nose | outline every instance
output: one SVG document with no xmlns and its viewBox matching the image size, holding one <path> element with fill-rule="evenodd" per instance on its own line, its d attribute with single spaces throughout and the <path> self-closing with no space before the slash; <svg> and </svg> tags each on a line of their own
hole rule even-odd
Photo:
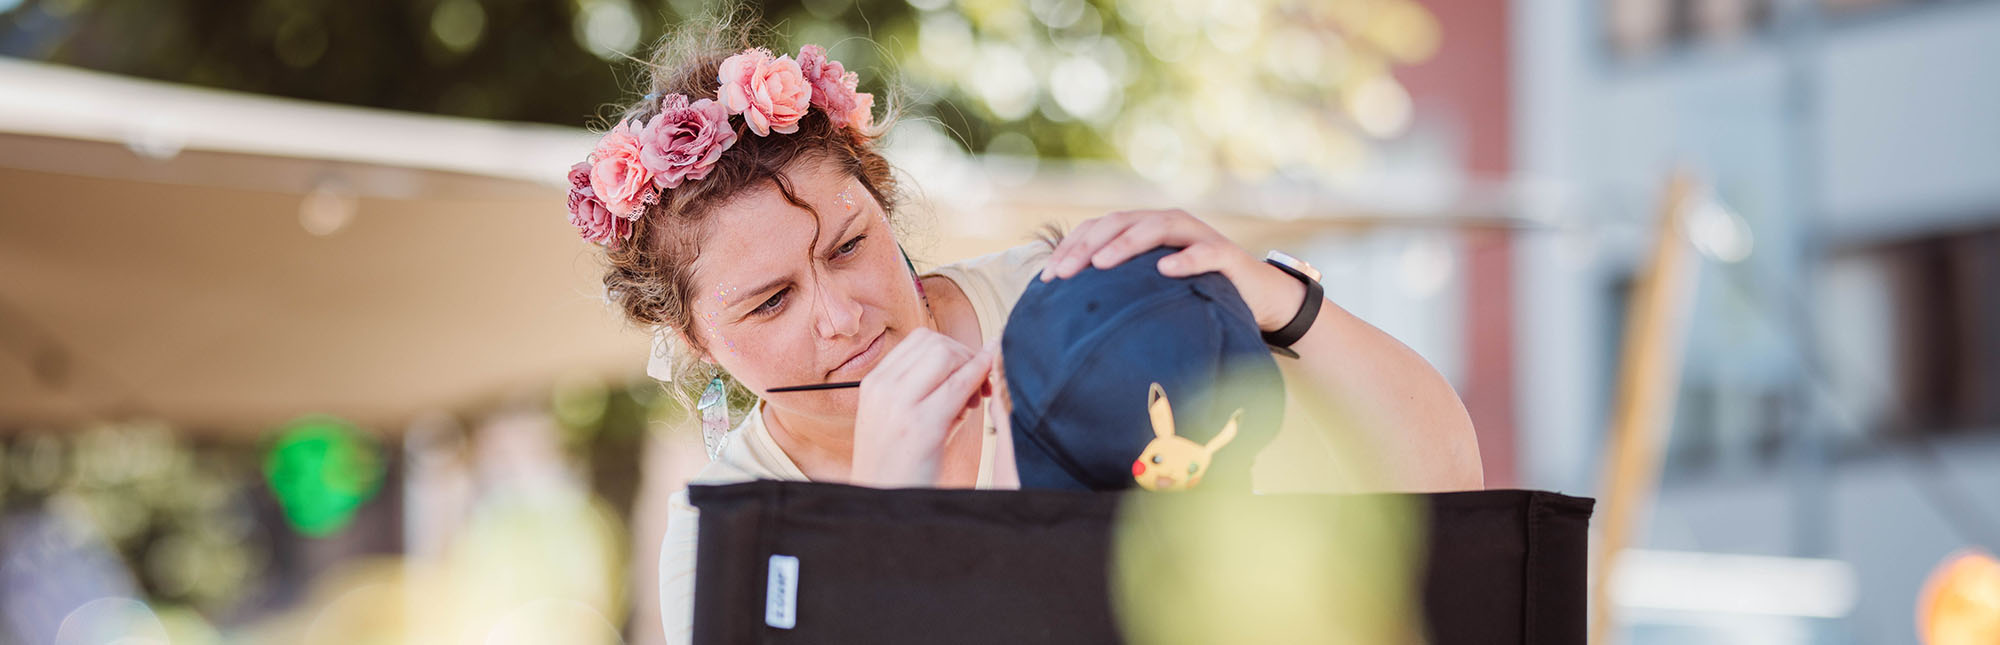
<svg viewBox="0 0 2000 645">
<path fill-rule="evenodd" d="M 860 303 L 848 295 L 847 289 L 834 276 L 823 276 L 818 287 L 815 305 L 815 319 L 816 331 L 824 338 L 833 339 L 857 335 L 860 331 L 863 308 Z"/>
</svg>

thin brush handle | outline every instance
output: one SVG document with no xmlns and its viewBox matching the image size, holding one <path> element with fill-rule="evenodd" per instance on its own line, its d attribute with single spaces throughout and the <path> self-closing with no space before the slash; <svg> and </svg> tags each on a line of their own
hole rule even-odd
<svg viewBox="0 0 2000 645">
<path fill-rule="evenodd" d="M 852 382 L 839 382 L 812 384 L 781 387 L 768 389 L 766 393 L 773 393 L 838 389 L 859 387 L 861 382 L 856 381 Z"/>
</svg>

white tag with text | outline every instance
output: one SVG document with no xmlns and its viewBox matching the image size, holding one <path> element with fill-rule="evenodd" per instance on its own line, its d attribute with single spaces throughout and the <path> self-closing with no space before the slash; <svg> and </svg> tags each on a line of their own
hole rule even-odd
<svg viewBox="0 0 2000 645">
<path fill-rule="evenodd" d="M 799 571 L 799 562 L 797 557 L 784 555 L 772 555 L 769 560 L 765 614 L 766 625 L 781 629 L 792 629 L 796 623 L 797 590 Z"/>
</svg>

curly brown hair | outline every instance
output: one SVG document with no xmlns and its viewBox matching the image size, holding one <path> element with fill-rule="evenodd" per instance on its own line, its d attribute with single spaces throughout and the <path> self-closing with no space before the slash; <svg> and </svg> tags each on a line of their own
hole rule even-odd
<svg viewBox="0 0 2000 645">
<path fill-rule="evenodd" d="M 740 194 L 771 182 L 789 202 L 812 213 L 814 209 L 796 196 L 783 171 L 800 161 L 828 162 L 857 179 L 878 201 L 894 226 L 901 199 L 893 168 L 877 150 L 877 140 L 886 133 L 897 111 L 893 94 L 885 99 L 886 115 L 870 126 L 835 127 L 822 109 L 810 109 L 799 122 L 797 133 L 756 136 L 741 119 L 731 119 L 739 137 L 705 176 L 667 191 L 633 223 L 631 242 L 605 251 L 608 268 L 603 278 L 606 294 L 628 321 L 689 344 L 692 351 L 679 352 L 676 383 L 666 384 L 684 399 L 691 381 L 706 381 L 708 374 L 692 375 L 686 365 L 705 348 L 695 330 L 693 269 L 714 210 Z M 764 40 L 754 9 L 738 8 L 676 24 L 655 48 L 645 68 L 646 87 L 653 100 L 642 99 L 627 107 L 616 121 L 642 123 L 659 112 L 658 96 L 680 93 L 692 100 L 717 97 L 719 69 L 724 59 Z"/>
</svg>

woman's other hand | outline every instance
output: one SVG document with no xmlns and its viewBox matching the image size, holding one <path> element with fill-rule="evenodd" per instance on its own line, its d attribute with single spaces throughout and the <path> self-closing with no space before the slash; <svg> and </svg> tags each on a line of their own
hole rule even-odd
<svg viewBox="0 0 2000 645">
<path fill-rule="evenodd" d="M 949 337 L 926 328 L 918 328 L 895 347 L 862 379 L 855 425 L 851 478 L 854 484 L 884 488 L 933 486 L 937 481 L 944 448 L 953 430 L 977 411 L 988 391 L 988 378 L 995 356 L 991 349 L 975 351 Z"/>
<path fill-rule="evenodd" d="M 1249 253 L 1204 222 L 1181 209 L 1120 211 L 1086 221 L 1064 236 L 1051 255 L 1040 277 L 1043 282 L 1072 277 L 1086 267 L 1110 268 L 1159 246 L 1183 247 L 1181 251 L 1163 257 L 1157 265 L 1162 276 L 1183 277 L 1218 271 L 1231 281 L 1253 313 L 1261 330 L 1274 331 L 1286 325 L 1300 310 L 1306 291 L 1299 281 Z"/>
</svg>

